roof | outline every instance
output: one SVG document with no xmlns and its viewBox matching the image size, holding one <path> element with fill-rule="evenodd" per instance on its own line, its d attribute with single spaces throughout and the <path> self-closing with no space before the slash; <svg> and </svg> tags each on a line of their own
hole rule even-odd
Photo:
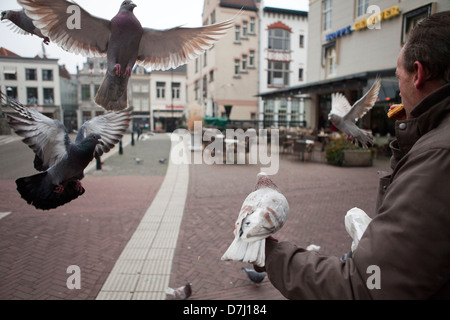
<svg viewBox="0 0 450 320">
<path fill-rule="evenodd" d="M 266 7 L 262 10 L 265 12 L 274 13 L 278 13 L 290 15 L 299 16 L 308 17 L 308 13 L 307 11 L 303 11 L 297 10 L 287 9 L 271 7 Z"/>
<path fill-rule="evenodd" d="M 18 57 L 20 57 L 20 56 L 11 51 L 6 49 L 2 47 L 0 49 L 0 56 Z"/>
<path fill-rule="evenodd" d="M 238 9 L 254 11 L 258 10 L 255 0 L 221 0 L 220 2 L 220 6 L 223 7 Z"/>
</svg>

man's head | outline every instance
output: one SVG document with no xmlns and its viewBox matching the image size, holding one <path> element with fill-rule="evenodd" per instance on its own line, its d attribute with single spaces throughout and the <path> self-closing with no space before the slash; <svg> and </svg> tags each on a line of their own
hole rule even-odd
<svg viewBox="0 0 450 320">
<path fill-rule="evenodd" d="M 400 52 L 397 64 L 397 74 L 402 100 L 408 116 L 413 108 L 425 97 L 440 87 L 445 84 L 450 83 L 450 66 L 449 62 L 450 52 L 450 11 L 437 13 L 421 21 L 411 32 L 405 45 Z"/>
</svg>

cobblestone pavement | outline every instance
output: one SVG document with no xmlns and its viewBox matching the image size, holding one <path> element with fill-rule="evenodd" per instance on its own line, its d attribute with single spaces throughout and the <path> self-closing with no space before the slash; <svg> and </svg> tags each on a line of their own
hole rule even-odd
<svg viewBox="0 0 450 320">
<path fill-rule="evenodd" d="M 4 174 L 0 175 L 0 213 L 12 213 L 0 219 L 0 299 L 95 299 L 114 265 L 156 194 L 164 178 L 167 163 L 159 160 L 169 158 L 170 143 L 167 135 L 157 135 L 151 139 L 137 142 L 135 146 L 126 146 L 123 155 L 115 155 L 105 160 L 101 171 L 91 171 L 83 181 L 86 192 L 83 196 L 61 208 L 47 212 L 36 211 L 22 200 L 15 189 L 14 178 Z M 253 190 L 259 168 L 255 165 L 203 165 L 190 165 L 188 194 L 172 266 L 170 286 L 175 287 L 191 282 L 194 288 L 191 299 L 218 300 L 244 300 L 284 299 L 266 278 L 260 285 L 252 284 L 241 269 L 245 264 L 237 262 L 224 262 L 219 259 L 231 242 L 234 222 L 244 199 Z M 387 160 L 376 160 L 371 168 L 340 168 L 317 163 L 303 162 L 287 156 L 281 156 L 279 173 L 272 178 L 288 199 L 291 209 L 287 223 L 275 237 L 283 241 L 290 241 L 300 246 L 315 244 L 321 246 L 319 253 L 339 256 L 350 249 L 351 240 L 345 231 L 344 218 L 346 212 L 356 206 L 373 216 L 378 182 L 377 171 L 389 168 Z M 82 273 L 82 290 L 69 290 L 66 285 L 68 276 L 67 269 L 71 265 L 78 265 Z M 137 165 L 134 158 L 140 158 L 144 161 Z M 18 142 L 11 142 L 6 145 L 11 148 Z"/>
</svg>

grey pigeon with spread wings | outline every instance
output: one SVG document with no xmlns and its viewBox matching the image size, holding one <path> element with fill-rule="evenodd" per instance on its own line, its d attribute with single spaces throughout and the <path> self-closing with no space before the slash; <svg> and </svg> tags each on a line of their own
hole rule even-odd
<svg viewBox="0 0 450 320">
<path fill-rule="evenodd" d="M 1 12 L 1 21 L 9 20 L 12 25 L 12 30 L 21 34 L 28 34 L 35 35 L 43 39 L 43 42 L 48 45 L 50 41 L 48 37 L 44 36 L 40 30 L 36 28 L 31 18 L 27 16 L 24 10 L 6 10 Z"/>
<path fill-rule="evenodd" d="M 180 27 L 164 30 L 159 30 L 148 28 L 143 28 L 133 12 L 136 5 L 131 1 L 123 1 L 118 13 L 111 21 L 95 17 L 79 7 L 81 28 L 67 28 L 67 21 L 70 16 L 67 12 L 69 7 L 75 4 L 65 0 L 18 0 L 19 4 L 23 6 L 36 25 L 54 42 L 66 50 L 87 55 L 107 55 L 108 69 L 103 82 L 95 98 L 96 103 L 108 110 L 121 110 L 127 107 L 127 83 L 136 62 L 148 68 L 155 70 L 165 70 L 178 67 L 202 53 L 213 45 L 232 25 L 232 20 L 197 28 L 184 28 Z"/>
<path fill-rule="evenodd" d="M 84 175 L 84 170 L 94 157 L 100 157 L 104 152 L 108 152 L 120 139 L 127 129 L 132 115 L 128 109 L 117 113 L 110 112 L 87 121 L 80 129 L 77 135 L 75 143 L 72 143 L 63 124 L 57 120 L 51 119 L 31 108 L 26 107 L 8 98 L 2 93 L 2 101 L 13 109 L 14 113 L 7 115 L 9 125 L 18 135 L 24 137 L 23 142 L 29 146 L 35 153 L 34 168 L 42 173 L 31 176 L 20 178 L 16 180 L 17 189 L 25 201 L 38 209 L 47 210 L 53 209 L 63 205 L 77 198 L 85 192 L 80 182 Z"/>
<path fill-rule="evenodd" d="M 334 125 L 338 129 L 343 133 L 347 134 L 349 139 L 351 139 L 365 147 L 373 143 L 373 138 L 371 134 L 361 129 L 356 125 L 356 121 L 362 118 L 374 105 L 377 99 L 381 85 L 381 80 L 378 76 L 377 78 L 372 86 L 366 94 L 352 106 L 350 104 L 343 94 L 337 93 L 332 94 L 331 109 L 329 115 L 329 119 Z"/>
</svg>

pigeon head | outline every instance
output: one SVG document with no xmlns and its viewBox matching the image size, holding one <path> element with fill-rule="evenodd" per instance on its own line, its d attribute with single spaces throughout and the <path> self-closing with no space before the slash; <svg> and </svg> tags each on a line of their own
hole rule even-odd
<svg viewBox="0 0 450 320">
<path fill-rule="evenodd" d="M 137 5 L 132 2 L 134 1 L 123 1 L 121 5 L 120 10 L 124 10 L 132 12 Z"/>
<path fill-rule="evenodd" d="M 11 15 L 12 15 L 12 11 L 10 10 L 5 10 L 7 11 L 2 11 L 1 14 L 1 21 L 5 20 L 6 19 L 10 19 Z"/>
<path fill-rule="evenodd" d="M 341 119 L 342 118 L 337 115 L 333 113 L 331 113 L 328 115 L 328 119 L 336 125 L 336 124 L 340 123 Z"/>
</svg>

